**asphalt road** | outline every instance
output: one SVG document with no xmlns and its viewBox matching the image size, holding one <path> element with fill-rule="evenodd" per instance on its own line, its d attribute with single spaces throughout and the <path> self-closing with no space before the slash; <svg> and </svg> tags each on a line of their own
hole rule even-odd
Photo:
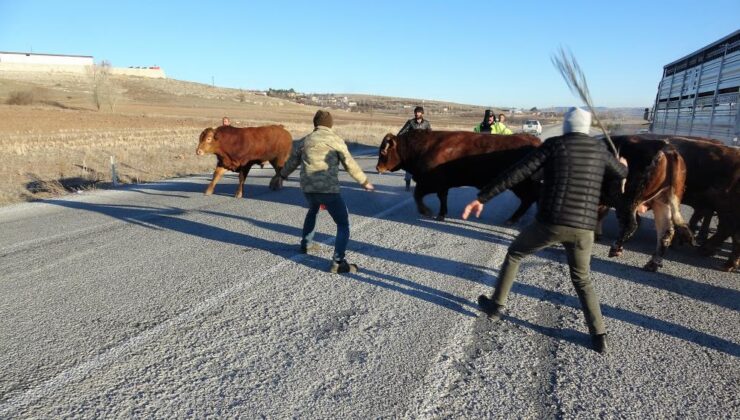
<svg viewBox="0 0 740 420">
<path fill-rule="evenodd" d="M 272 169 L 252 170 L 244 199 L 233 199 L 236 176 L 226 176 L 212 197 L 202 196 L 210 175 L 206 175 L 0 208 L 0 418 L 123 417 L 365 418 L 370 417 L 609 418 L 733 418 L 740 410 L 740 276 L 717 271 L 721 258 L 699 258 L 691 248 L 670 249 L 661 273 L 640 271 L 655 243 L 648 217 L 620 260 L 607 258 L 608 245 L 617 231 L 610 215 L 605 241 L 595 245 L 592 272 L 610 334 L 610 353 L 604 357 L 592 351 L 561 248 L 550 248 L 525 261 L 513 290 L 507 317 L 498 324 L 481 317 L 474 302 L 479 293 L 489 292 L 509 244 L 523 225 L 532 221 L 534 208 L 517 227 L 503 225 L 519 201 L 508 192 L 488 204 L 481 219 L 460 221 L 463 206 L 476 196 L 473 188 L 452 190 L 448 222 L 419 218 L 401 174 L 375 175 L 375 156 L 358 157 L 378 191 L 366 193 L 342 171 L 343 193 L 351 214 L 352 231 L 348 258 L 361 266 L 357 275 L 328 274 L 334 227 L 325 211 L 319 216 L 319 239 L 325 243 L 318 255 L 299 255 L 298 244 L 305 208 L 295 175 L 276 193 L 267 188 Z M 426 201 L 436 210 L 436 197 L 428 196 Z"/>
</svg>

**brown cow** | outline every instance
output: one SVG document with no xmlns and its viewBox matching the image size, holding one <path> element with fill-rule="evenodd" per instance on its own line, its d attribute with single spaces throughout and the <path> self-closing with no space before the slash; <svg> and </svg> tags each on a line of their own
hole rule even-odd
<svg viewBox="0 0 740 420">
<path fill-rule="evenodd" d="M 668 141 L 675 146 L 684 157 L 687 165 L 687 181 L 684 203 L 704 212 L 712 211 L 716 212 L 719 220 L 716 233 L 705 241 L 699 251 L 706 255 L 713 255 L 726 239 L 732 238 L 733 250 L 723 269 L 727 271 L 733 271 L 740 268 L 740 149 L 713 143 L 672 136 Z"/>
<path fill-rule="evenodd" d="M 227 170 L 239 173 L 239 183 L 235 194 L 236 198 L 242 198 L 244 182 L 252 166 L 269 160 L 278 175 L 289 157 L 292 149 L 292 138 L 289 132 L 280 125 L 272 125 L 270 126 L 237 128 L 232 126 L 222 126 L 215 129 L 207 128 L 201 134 L 196 152 L 199 156 L 209 153 L 215 154 L 217 158 L 217 165 L 212 179 L 205 192 L 206 196 L 212 194 L 216 184 Z"/>
<path fill-rule="evenodd" d="M 671 243 L 676 233 L 681 241 L 693 243 L 693 237 L 680 212 L 680 203 L 683 196 L 686 176 L 686 166 L 682 157 L 673 146 L 662 140 L 650 140 L 638 139 L 627 136 L 620 136 L 613 139 L 621 156 L 628 161 L 629 173 L 623 193 L 607 194 L 606 201 L 609 205 L 615 207 L 620 227 L 619 237 L 610 250 L 609 257 L 620 256 L 623 251 L 623 245 L 634 233 L 637 228 L 637 214 L 652 210 L 654 214 L 657 239 L 656 251 L 643 269 L 654 272 L 661 266 L 666 249 Z M 602 218 L 606 213 L 600 212 Z"/>
<path fill-rule="evenodd" d="M 727 238 L 733 238 L 733 252 L 723 268 L 729 271 L 738 269 L 740 249 L 740 150 L 720 144 L 716 140 L 664 135 L 642 134 L 631 136 L 619 136 L 613 139 L 618 148 L 624 141 L 635 142 L 661 140 L 673 145 L 686 162 L 686 177 L 685 190 L 682 202 L 703 213 L 716 212 L 719 219 L 718 231 L 701 246 L 700 251 L 707 255 L 712 255 Z"/>
<path fill-rule="evenodd" d="M 440 201 L 440 208 L 436 219 L 444 221 L 447 211 L 447 195 L 450 188 L 464 186 L 473 186 L 480 189 L 505 170 L 539 146 L 541 142 L 539 138 L 528 134 L 497 135 L 462 132 L 413 130 L 399 136 L 388 133 L 380 145 L 378 161 L 376 168 L 379 173 L 403 169 L 412 174 L 416 184 L 414 196 L 419 213 L 429 217 L 432 211 L 423 203 L 423 197 L 428 194 L 436 193 Z M 511 189 L 521 200 L 520 206 L 509 219 L 509 223 L 515 223 L 537 199 L 539 192 L 539 181 L 527 180 Z"/>
</svg>

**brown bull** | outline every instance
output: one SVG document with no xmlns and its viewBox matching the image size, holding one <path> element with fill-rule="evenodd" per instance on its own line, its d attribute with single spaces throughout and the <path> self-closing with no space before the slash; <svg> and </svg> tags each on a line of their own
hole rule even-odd
<svg viewBox="0 0 740 420">
<path fill-rule="evenodd" d="M 732 238 L 733 250 L 723 268 L 728 271 L 737 270 L 740 265 L 740 150 L 723 145 L 716 140 L 664 135 L 643 134 L 630 136 L 620 136 L 613 138 L 618 148 L 621 144 L 653 141 L 657 140 L 667 142 L 675 148 L 685 161 L 686 169 L 685 191 L 681 202 L 704 214 L 717 213 L 719 221 L 717 232 L 701 246 L 700 251 L 706 255 L 713 255 L 726 239 Z"/>
<path fill-rule="evenodd" d="M 679 137 L 671 137 L 668 141 L 676 147 L 686 160 L 688 174 L 684 203 L 705 212 L 711 211 L 716 212 L 719 220 L 716 233 L 703 243 L 699 251 L 706 255 L 713 255 L 726 239 L 732 238 L 733 250 L 723 268 L 728 271 L 737 270 L 740 266 L 740 149 L 730 147 L 705 141 L 700 141 Z"/>
<path fill-rule="evenodd" d="M 637 214 L 652 210 L 654 214 L 657 242 L 656 251 L 643 269 L 654 272 L 660 267 L 666 250 L 677 233 L 681 241 L 694 242 L 691 233 L 680 212 L 680 204 L 684 193 L 686 177 L 686 166 L 682 157 L 673 146 L 661 140 L 647 140 L 633 139 L 628 136 L 613 138 L 621 156 L 628 160 L 629 172 L 623 193 L 611 196 L 610 205 L 616 209 L 620 227 L 619 237 L 611 247 L 609 255 L 613 257 L 623 254 L 623 245 L 634 233 L 638 226 Z M 600 216 L 606 215 L 602 212 Z"/>
<path fill-rule="evenodd" d="M 403 169 L 411 173 L 416 184 L 414 195 L 418 211 L 425 216 L 430 216 L 432 211 L 423 203 L 423 197 L 428 194 L 436 193 L 440 201 L 440 208 L 436 219 L 443 220 L 447 212 L 447 196 L 450 188 L 464 186 L 473 186 L 480 189 L 512 165 L 532 151 L 541 144 L 540 138 L 526 134 L 504 135 L 493 135 L 468 132 L 432 131 L 410 131 L 400 136 L 387 133 L 380 146 L 376 169 L 381 173 Z M 516 222 L 537 199 L 539 191 L 539 183 L 533 180 L 527 180 L 511 189 L 521 200 L 520 206 L 509 219 L 510 224 Z"/>
<path fill-rule="evenodd" d="M 235 194 L 236 198 L 242 198 L 244 182 L 252 166 L 266 161 L 270 162 L 278 175 L 290 155 L 292 147 L 292 138 L 289 132 L 279 125 L 237 128 L 232 126 L 222 126 L 215 129 L 209 127 L 203 131 L 200 136 L 196 154 L 200 156 L 209 153 L 217 155 L 217 165 L 210 183 L 205 192 L 206 196 L 212 194 L 216 185 L 224 173 L 228 170 L 239 173 L 239 183 Z"/>
</svg>

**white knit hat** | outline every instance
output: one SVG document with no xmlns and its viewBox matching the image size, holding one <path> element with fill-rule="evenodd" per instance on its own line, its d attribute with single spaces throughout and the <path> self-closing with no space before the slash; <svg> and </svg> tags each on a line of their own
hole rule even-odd
<svg viewBox="0 0 740 420">
<path fill-rule="evenodd" d="M 588 112 L 577 107 L 572 107 L 564 114 L 563 131 L 564 134 L 575 132 L 586 134 L 588 135 L 590 131 L 591 121 L 591 114 Z"/>
</svg>

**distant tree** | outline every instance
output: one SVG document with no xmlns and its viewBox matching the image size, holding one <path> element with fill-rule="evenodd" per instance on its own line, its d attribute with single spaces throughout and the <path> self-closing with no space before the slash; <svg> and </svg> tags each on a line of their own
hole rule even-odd
<svg viewBox="0 0 740 420">
<path fill-rule="evenodd" d="M 277 89 L 269 88 L 267 92 L 267 96 L 285 98 L 293 97 L 296 95 L 296 91 L 292 88 L 288 89 Z"/>
<path fill-rule="evenodd" d="M 117 100 L 110 76 L 112 67 L 111 62 L 107 60 L 103 60 L 98 63 L 89 66 L 88 71 L 92 85 L 92 96 L 93 102 L 97 110 L 100 110 L 103 104 L 107 104 L 112 112 L 113 111 Z"/>
<path fill-rule="evenodd" d="M 238 94 L 237 95 L 239 102 L 244 103 L 246 100 L 246 95 L 242 88 L 240 89 Z"/>
<path fill-rule="evenodd" d="M 536 112 L 538 111 L 537 107 L 533 107 L 528 111 L 532 112 Z"/>
</svg>

